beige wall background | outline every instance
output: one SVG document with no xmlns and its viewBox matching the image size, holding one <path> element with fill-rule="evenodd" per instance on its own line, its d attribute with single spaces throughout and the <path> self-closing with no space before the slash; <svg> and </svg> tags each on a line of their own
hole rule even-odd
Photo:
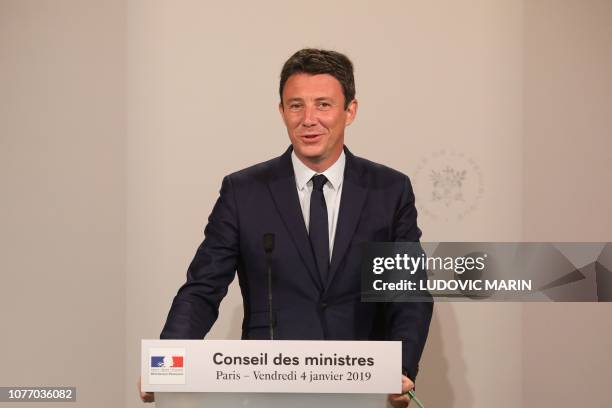
<svg viewBox="0 0 612 408">
<path fill-rule="evenodd" d="M 77 386 L 77 402 L 52 406 L 88 407 L 118 407 L 124 404 L 125 313 L 126 189 L 126 134 L 125 47 L 126 23 L 123 1 L 59 0 L 40 1 L 0 0 L 0 322 L 0 386 Z M 41 407 L 42 403 L 21 403 L 15 405 Z"/>
<path fill-rule="evenodd" d="M 541 0 L 525 2 L 524 137 L 524 236 L 527 241 L 612 241 L 612 194 L 610 188 L 612 172 L 612 75 L 612 2 L 604 0 L 575 1 Z M 612 405 L 609 387 L 612 380 L 612 321 L 610 304 L 585 304 L 568 303 L 564 304 L 523 304 L 523 387 L 525 400 L 531 406 L 583 406 L 604 407 Z"/>
<path fill-rule="evenodd" d="M 612 105 L 611 4 L 605 0 L 511 0 L 344 2 L 313 1 L 307 4 L 137 0 L 104 2 L 68 0 L 0 0 L 0 90 L 4 96 L 0 111 L 0 179 L 3 185 L 0 314 L 10 328 L 0 339 L 2 357 L 13 369 L 0 369 L 0 385 L 75 384 L 79 390 L 79 407 L 142 406 L 135 391 L 140 338 L 157 338 L 172 300 L 198 244 L 224 175 L 281 153 L 289 143 L 277 111 L 278 74 L 283 60 L 303 46 L 335 48 L 348 54 L 355 64 L 360 111 L 346 138 L 352 152 L 409 173 L 415 186 L 424 240 L 544 241 L 611 241 L 609 176 L 612 170 L 609 109 Z M 612 401 L 604 388 L 611 378 L 609 306 L 604 304 L 437 304 L 419 378 L 419 394 L 429 407 L 497 407 L 571 405 L 608 406 Z M 446 166 L 467 170 L 464 201 L 443 205 L 431 199 L 429 171 Z M 237 287 L 232 287 L 209 338 L 238 338 L 243 309 Z M 60 363 L 42 365 L 52 354 Z"/>
</svg>

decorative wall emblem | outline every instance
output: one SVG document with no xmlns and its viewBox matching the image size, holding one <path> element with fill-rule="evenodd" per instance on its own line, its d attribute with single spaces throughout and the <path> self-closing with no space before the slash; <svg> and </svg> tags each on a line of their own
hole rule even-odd
<svg viewBox="0 0 612 408">
<path fill-rule="evenodd" d="M 453 150 L 441 149 L 422 159 L 417 166 L 414 176 L 414 186 L 416 198 L 416 203 L 419 213 L 434 219 L 451 220 L 461 220 L 477 209 L 484 190 L 484 183 L 480 166 L 471 158 L 462 153 Z"/>
</svg>

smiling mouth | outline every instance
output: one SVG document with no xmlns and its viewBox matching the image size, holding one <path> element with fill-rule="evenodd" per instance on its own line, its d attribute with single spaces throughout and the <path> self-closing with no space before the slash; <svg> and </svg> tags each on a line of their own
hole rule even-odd
<svg viewBox="0 0 612 408">
<path fill-rule="evenodd" d="M 306 135 L 301 135 L 301 137 L 307 140 L 312 140 L 317 138 L 322 135 L 320 134 L 304 134 Z"/>
</svg>

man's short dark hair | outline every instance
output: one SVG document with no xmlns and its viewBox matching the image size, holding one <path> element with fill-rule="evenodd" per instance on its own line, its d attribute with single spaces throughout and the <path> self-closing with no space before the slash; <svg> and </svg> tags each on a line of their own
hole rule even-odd
<svg viewBox="0 0 612 408">
<path fill-rule="evenodd" d="M 355 87 L 352 63 L 348 57 L 336 51 L 307 48 L 296 52 L 285 63 L 282 69 L 281 73 L 279 90 L 281 102 L 283 97 L 283 89 L 289 77 L 294 74 L 303 73 L 314 75 L 319 74 L 329 74 L 338 80 L 342 86 L 343 92 L 345 98 L 344 109 L 347 109 L 349 104 L 355 97 Z"/>
</svg>

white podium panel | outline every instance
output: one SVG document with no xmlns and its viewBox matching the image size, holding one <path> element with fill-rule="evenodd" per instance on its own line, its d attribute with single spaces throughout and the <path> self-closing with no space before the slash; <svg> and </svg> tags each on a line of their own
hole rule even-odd
<svg viewBox="0 0 612 408">
<path fill-rule="evenodd" d="M 387 393 L 401 393 L 401 341 L 321 341 L 177 340 L 143 340 L 141 355 L 142 390 L 156 392 L 157 406 L 162 408 L 221 407 L 281 407 L 304 408 L 345 407 L 381 408 L 386 406 Z"/>
<path fill-rule="evenodd" d="M 155 398 L 157 408 L 198 408 L 213 407 L 217 408 L 234 407 L 263 408 L 333 408 L 383 408 L 388 406 L 386 394 L 291 394 L 277 393 L 273 394 L 229 393 L 156 393 Z"/>
</svg>

